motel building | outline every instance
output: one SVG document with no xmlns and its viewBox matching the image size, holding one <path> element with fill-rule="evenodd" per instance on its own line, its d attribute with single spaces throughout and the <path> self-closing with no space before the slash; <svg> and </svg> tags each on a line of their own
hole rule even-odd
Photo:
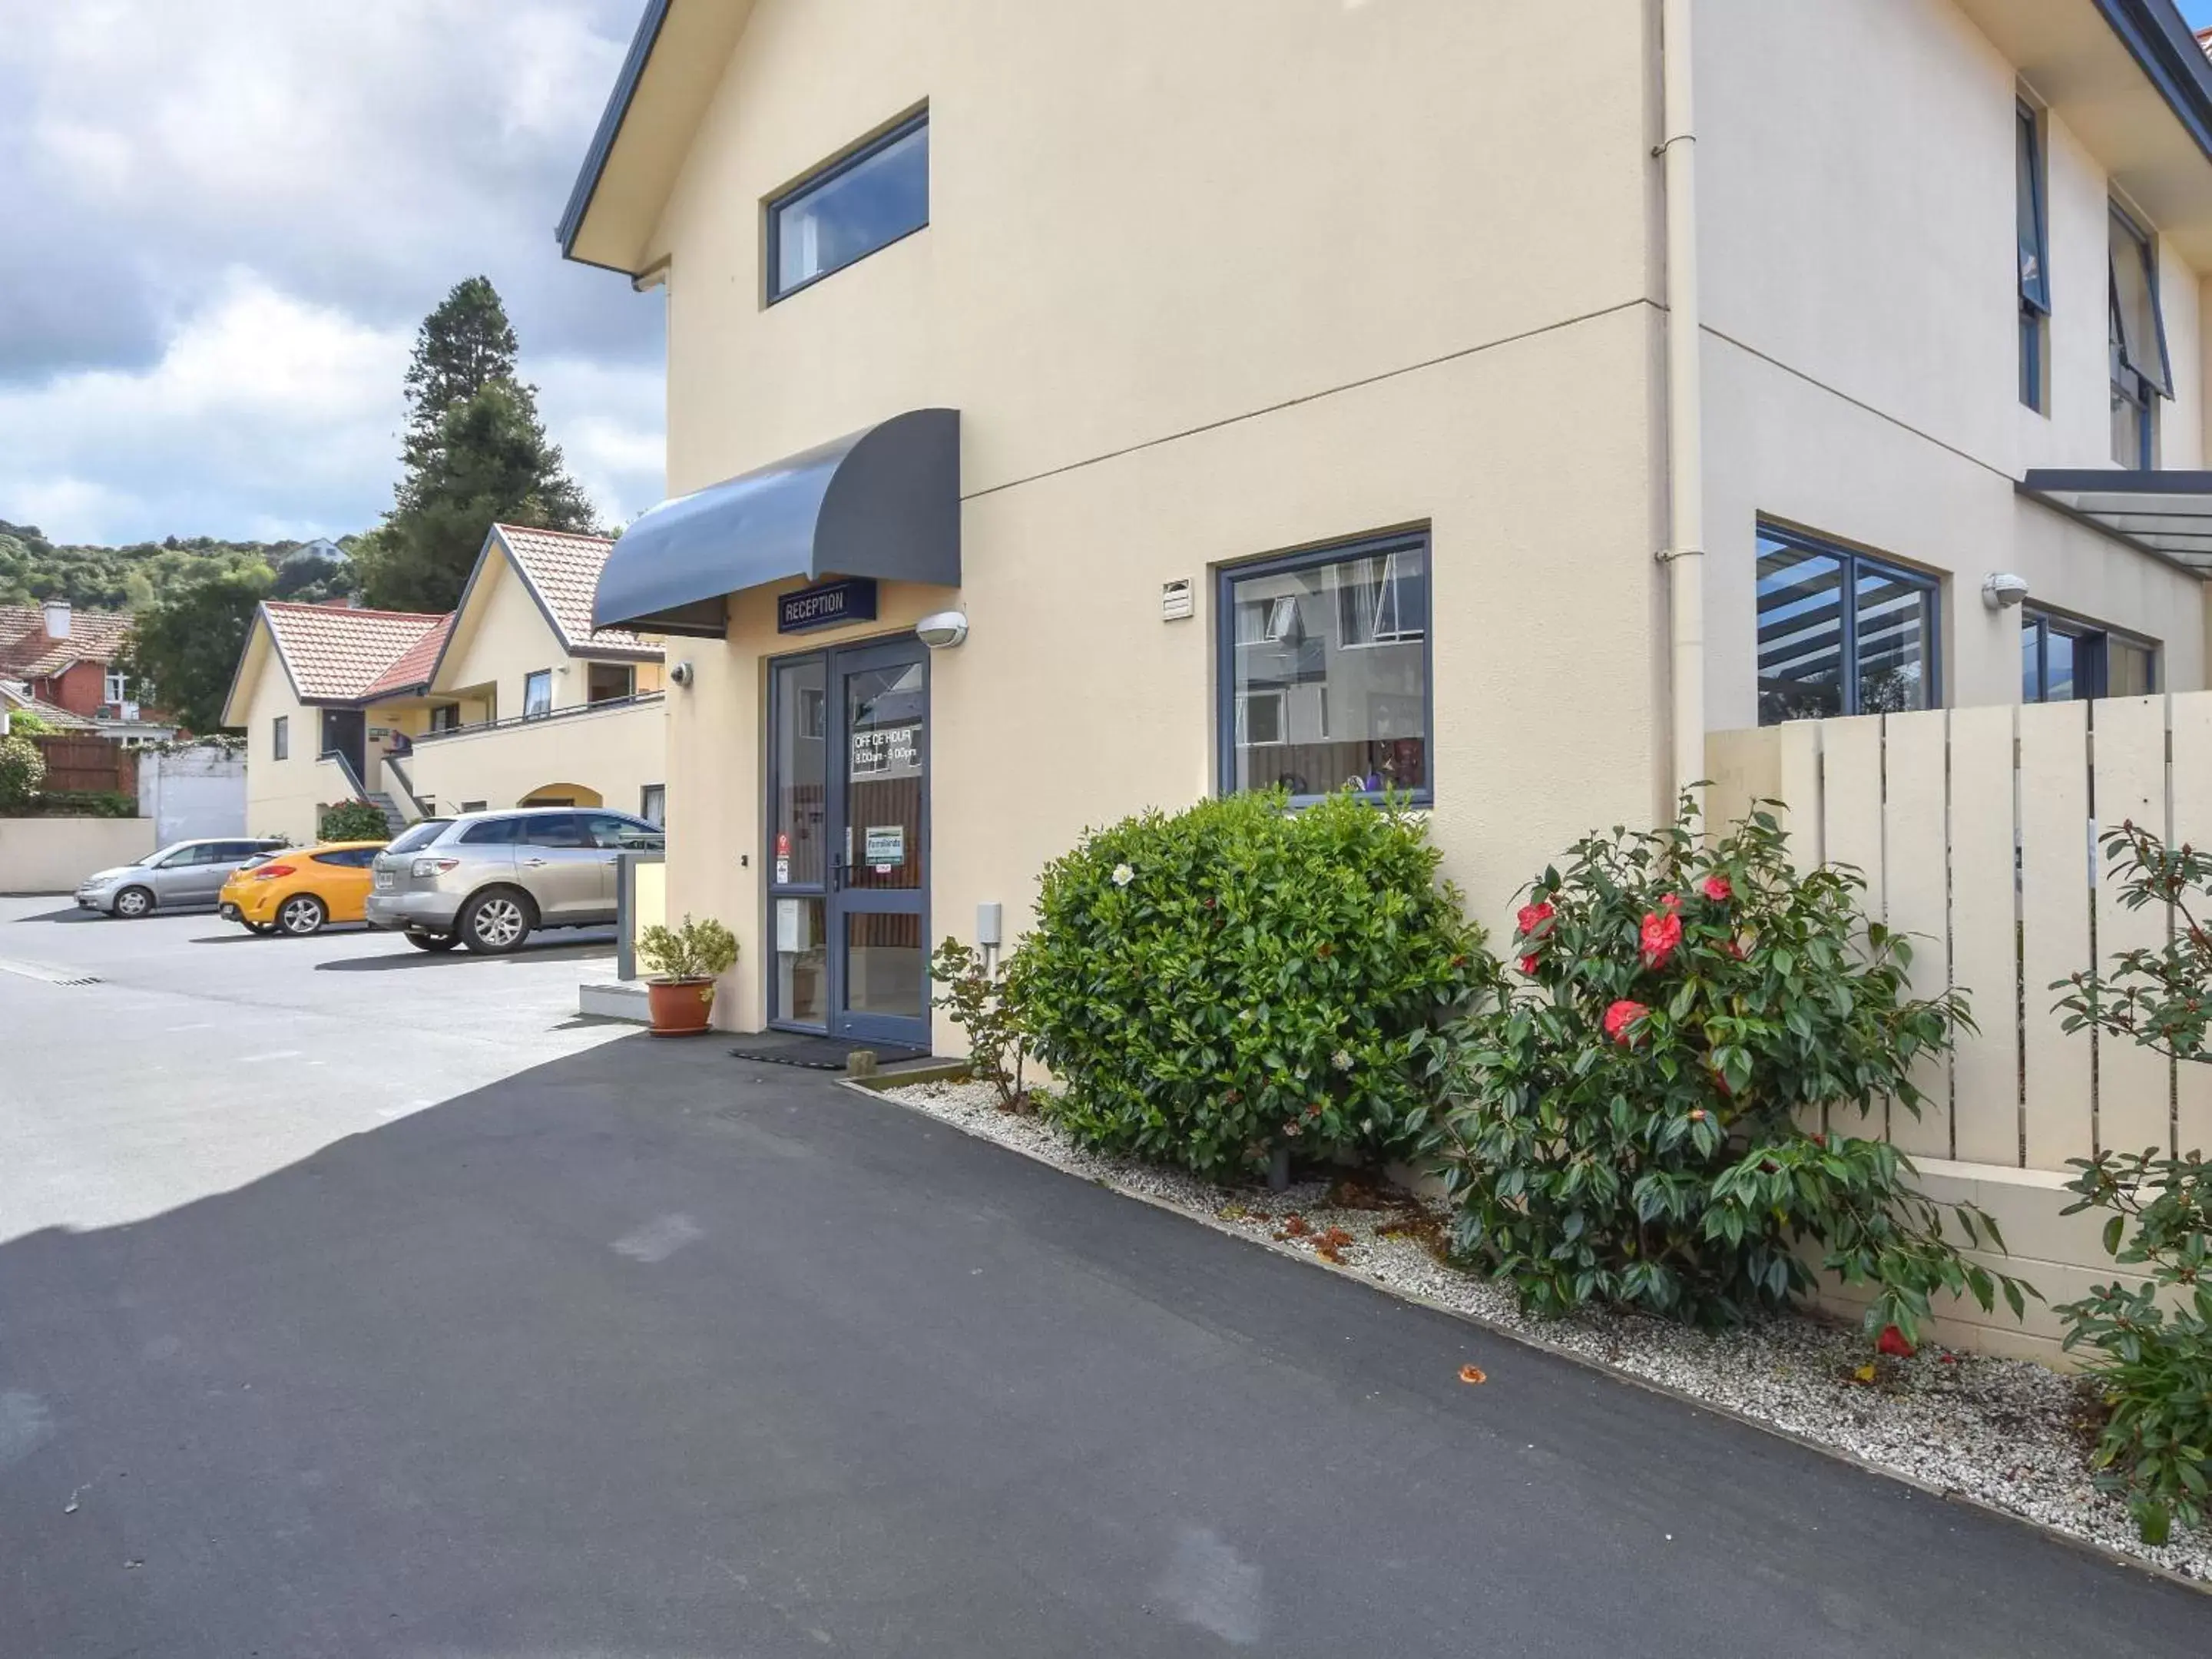
<svg viewBox="0 0 2212 1659">
<path fill-rule="evenodd" d="M 665 642 L 669 914 L 720 917 L 742 943 L 716 1020 L 957 1049 L 958 1032 L 931 1025 L 924 961 L 936 939 L 1021 930 L 1041 867 L 1092 824 L 1246 787 L 1401 793 L 1427 814 L 1448 872 L 1502 944 L 1513 892 L 1585 830 L 1654 821 L 1705 768 L 1707 736 L 1798 719 L 2203 689 L 2206 684 L 2206 276 L 2212 273 L 2212 69 L 2169 0 L 1127 0 L 1109 8 L 947 0 L 651 0 L 559 231 L 565 254 L 666 291 L 669 490 L 608 554 L 590 620 Z"/>
</svg>

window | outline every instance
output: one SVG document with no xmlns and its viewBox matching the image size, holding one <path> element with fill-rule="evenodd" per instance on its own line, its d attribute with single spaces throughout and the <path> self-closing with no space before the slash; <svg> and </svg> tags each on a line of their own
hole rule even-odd
<svg viewBox="0 0 2212 1659">
<path fill-rule="evenodd" d="M 2023 100 L 2016 105 L 2016 205 L 2020 317 L 2019 368 L 2021 403 L 2031 409 L 2046 412 L 2047 319 L 2051 310 L 2048 276 L 2045 185 L 2043 133 L 2037 111 Z"/>
<path fill-rule="evenodd" d="M 483 811 L 487 809 L 488 802 L 481 800 L 462 802 L 459 810 L 465 813 L 472 813 Z"/>
<path fill-rule="evenodd" d="M 434 842 L 453 821 L 449 817 L 426 817 L 410 826 L 389 843 L 385 851 L 394 854 L 411 852 Z"/>
<path fill-rule="evenodd" d="M 125 675 L 109 670 L 104 676 L 103 702 L 111 705 L 121 704 L 128 699 L 128 683 Z"/>
<path fill-rule="evenodd" d="M 272 724 L 272 758 L 277 761 L 289 759 L 289 716 L 274 718 Z"/>
<path fill-rule="evenodd" d="M 2148 695 L 2157 690 L 2156 646 L 2087 623 L 2030 610 L 2022 614 L 2023 701 L 2033 703 L 2103 697 Z"/>
<path fill-rule="evenodd" d="M 656 828 L 665 827 L 665 785 L 656 784 L 645 786 L 641 788 L 640 817 Z"/>
<path fill-rule="evenodd" d="M 651 825 L 613 811 L 588 811 L 578 815 L 588 844 L 602 849 L 657 850 L 665 844 L 662 836 Z"/>
<path fill-rule="evenodd" d="M 1843 714 L 1902 712 L 1939 705 L 1936 658 L 1937 589 L 1934 580 L 1886 564 L 1866 555 L 1761 524 L 1756 591 L 1759 724 Z"/>
<path fill-rule="evenodd" d="M 529 672 L 525 678 L 523 717 L 526 719 L 538 718 L 550 714 L 552 709 L 552 676 L 550 669 Z"/>
<path fill-rule="evenodd" d="M 631 665 L 594 662 L 587 665 L 587 702 L 593 703 L 629 699 L 635 694 L 635 669 Z"/>
<path fill-rule="evenodd" d="M 551 848 L 585 848 L 597 845 L 586 829 L 584 815 L 571 811 L 538 813 L 508 821 L 516 826 L 515 838 L 519 843 Z"/>
<path fill-rule="evenodd" d="M 1226 792 L 1282 787 L 1296 799 L 1310 799 L 1347 787 L 1369 794 L 1397 790 L 1424 804 L 1432 799 L 1430 754 L 1429 538 L 1420 532 L 1225 569 L 1220 577 L 1221 787 Z"/>
<path fill-rule="evenodd" d="M 2110 207 L 2110 278 L 2109 329 L 2112 389 L 2112 458 L 2118 465 L 2133 470 L 2151 470 L 2156 466 L 2157 397 L 2172 397 L 2172 379 L 2157 290 L 2156 256 L 2148 234 L 2117 202 Z"/>
<path fill-rule="evenodd" d="M 458 704 L 441 704 L 434 707 L 430 712 L 428 729 L 433 732 L 446 732 L 458 729 L 460 724 L 460 709 Z"/>
<path fill-rule="evenodd" d="M 770 304 L 928 224 L 928 132 L 926 113 L 907 121 L 816 173 L 767 205 L 768 299 Z"/>
<path fill-rule="evenodd" d="M 313 855 L 315 861 L 330 866 L 344 868 L 367 868 L 372 862 L 381 848 L 364 848 L 341 850 Z"/>
<path fill-rule="evenodd" d="M 465 845 L 513 845 L 529 839 L 524 818 L 502 817 L 485 820 L 468 827 L 459 839 Z"/>
</svg>

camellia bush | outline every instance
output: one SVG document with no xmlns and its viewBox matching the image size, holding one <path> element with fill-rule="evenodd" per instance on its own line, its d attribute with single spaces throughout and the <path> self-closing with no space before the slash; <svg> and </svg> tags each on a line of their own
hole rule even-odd
<svg viewBox="0 0 2212 1659">
<path fill-rule="evenodd" d="M 1224 1178 L 1266 1171 L 1279 1148 L 1304 1157 L 1374 1158 L 1411 1148 L 1428 1121 L 1419 1054 L 1425 1035 L 1495 973 L 1455 890 L 1437 879 L 1438 857 L 1420 817 L 1342 794 L 1293 812 L 1279 794 L 1210 799 L 1172 816 L 1153 811 L 1094 832 L 1045 871 L 1036 921 L 1013 963 L 1033 1050 L 1062 1085 L 1043 1108 L 1087 1145 Z"/>
<path fill-rule="evenodd" d="M 1960 1244 L 2002 1246 L 1993 1222 L 1971 1206 L 1940 1205 L 1916 1190 L 1909 1160 L 1879 1133 L 1883 1109 L 1917 1112 L 1914 1064 L 1945 1048 L 1970 1016 L 1960 995 L 1917 1000 L 1908 994 L 1909 942 L 1860 915 L 1861 878 L 1845 867 L 1796 871 L 1775 817 L 1761 809 L 1710 844 L 1696 835 L 1686 802 L 1680 821 L 1654 831 L 1590 836 L 1537 880 L 1519 914 L 1509 988 L 1435 1042 L 1433 1066 L 1445 1103 L 1430 1144 L 1457 1207 L 1452 1244 L 1461 1259 L 1513 1285 L 1525 1310 L 1555 1316 L 1591 1304 L 1630 1307 L 1711 1327 L 1784 1305 L 1817 1282 L 1799 1247 L 1844 1282 L 1872 1292 L 1865 1325 L 1893 1349 L 1916 1342 L 1936 1291 L 1971 1295 L 1986 1310 L 2001 1291 L 2017 1316 L 2029 1288 L 1966 1260 Z"/>
<path fill-rule="evenodd" d="M 2212 1516 L 2212 1170 L 2196 1147 L 2176 1157 L 2157 1146 L 2074 1160 L 2075 1202 L 2065 1212 L 2106 1210 L 2105 1249 L 2140 1278 L 2094 1285 L 2088 1296 L 2056 1309 L 2066 1328 L 2064 1348 L 2080 1353 L 2108 1409 L 2092 1459 L 2100 1485 L 2126 1499 L 2146 1541 L 2165 1543 L 2175 1522 L 2203 1528 Z M 2172 848 L 2130 822 L 2105 838 L 2124 907 L 2169 909 L 2172 924 L 2165 945 L 2120 954 L 2106 973 L 2081 973 L 2057 985 L 2069 1031 L 2099 1030 L 2112 1041 L 2134 1042 L 2183 1062 L 2212 1063 L 2207 1043 L 2212 994 L 2212 859 L 2188 844 Z"/>
<path fill-rule="evenodd" d="M 369 801 L 355 799 L 333 805 L 322 811 L 318 831 L 325 841 L 388 841 L 392 832 L 385 813 Z"/>
<path fill-rule="evenodd" d="M 21 813 L 27 810 L 37 796 L 45 780 L 46 769 L 42 752 L 27 737 L 20 735 L 0 736 L 0 811 Z"/>
</svg>

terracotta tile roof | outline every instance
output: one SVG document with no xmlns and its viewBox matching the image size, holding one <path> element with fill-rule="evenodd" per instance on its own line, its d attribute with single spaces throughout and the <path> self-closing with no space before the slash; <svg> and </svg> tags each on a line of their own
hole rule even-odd
<svg viewBox="0 0 2212 1659">
<path fill-rule="evenodd" d="M 0 682 L 0 707 L 35 714 L 50 726 L 64 730 L 95 730 L 98 725 L 94 720 L 31 695 L 27 686 L 14 683 Z"/>
<path fill-rule="evenodd" d="M 398 695 L 427 687 L 435 669 L 438 659 L 454 623 L 453 613 L 441 617 L 373 683 L 363 695 L 373 697 Z"/>
<path fill-rule="evenodd" d="M 42 606 L 0 606 L 0 670 L 11 678 L 30 680 L 58 674 L 72 663 L 87 660 L 106 663 L 118 655 L 132 620 L 128 614 L 74 609 L 69 638 L 56 640 L 46 635 Z"/>
<path fill-rule="evenodd" d="M 449 616 L 264 601 L 262 610 L 299 697 L 310 700 L 356 701 L 364 698 L 429 635 L 449 625 Z"/>
<path fill-rule="evenodd" d="M 568 649 L 586 654 L 594 647 L 641 653 L 656 651 L 644 639 L 624 629 L 592 629 L 591 620 L 592 604 L 600 572 L 613 545 L 611 539 L 500 524 L 494 527 L 516 563 L 552 614 Z"/>
</svg>

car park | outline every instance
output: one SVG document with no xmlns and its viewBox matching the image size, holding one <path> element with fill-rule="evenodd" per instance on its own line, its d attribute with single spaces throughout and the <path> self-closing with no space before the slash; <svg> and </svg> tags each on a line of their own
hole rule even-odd
<svg viewBox="0 0 2212 1659">
<path fill-rule="evenodd" d="M 362 922 L 372 883 L 372 861 L 386 843 L 380 842 L 344 842 L 289 849 L 242 866 L 233 873 L 219 892 L 220 914 L 253 933 L 303 937 L 313 934 L 331 922 Z"/>
<path fill-rule="evenodd" d="M 143 917 L 155 910 L 215 907 L 224 884 L 239 867 L 279 849 L 284 843 L 275 838 L 196 838 L 173 842 L 131 864 L 102 870 L 80 882 L 74 896 L 78 907 L 125 920 Z"/>
<path fill-rule="evenodd" d="M 605 926 L 617 918 L 617 859 L 624 850 L 659 851 L 665 844 L 661 830 L 641 819 L 601 808 L 547 807 L 477 812 L 418 821 L 374 856 L 365 918 L 372 927 L 401 932 L 416 948 L 435 951 L 462 945 L 475 953 L 497 954 L 513 951 L 538 929 Z"/>
</svg>

